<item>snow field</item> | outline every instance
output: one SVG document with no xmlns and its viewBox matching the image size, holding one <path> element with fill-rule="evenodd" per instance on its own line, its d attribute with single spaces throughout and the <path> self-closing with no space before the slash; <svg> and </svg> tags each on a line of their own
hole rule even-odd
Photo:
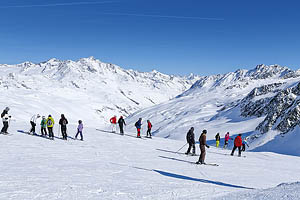
<svg viewBox="0 0 300 200">
<path fill-rule="evenodd" d="M 95 130 L 96 127 L 85 127 L 83 132 L 84 136 L 84 141 L 70 139 L 66 141 L 57 138 L 53 141 L 40 137 L 24 134 L 16 131 L 24 129 L 24 123 L 12 122 L 9 132 L 13 135 L 0 135 L 0 150 L 2 154 L 0 162 L 4 163 L 0 167 L 0 199 L 131 199 L 212 199 L 230 195 L 257 191 L 249 188 L 264 189 L 274 187 L 281 183 L 299 181 L 300 175 L 298 168 L 300 161 L 298 157 L 281 155 L 273 153 L 253 152 L 247 152 L 243 153 L 246 157 L 229 156 L 230 151 L 212 147 L 207 150 L 206 163 L 218 163 L 220 167 L 197 165 L 193 164 L 198 158 L 175 153 L 185 142 L 154 137 L 153 139 L 137 139 L 135 132 L 125 132 L 133 137 L 119 135 Z M 71 124 L 68 128 L 68 135 L 74 137 L 77 128 Z M 57 124 L 53 132 L 57 137 Z M 181 153 L 186 152 L 187 146 L 182 149 Z M 98 128 L 105 130 L 111 130 L 106 127 Z M 199 153 L 198 144 L 196 152 Z"/>
</svg>

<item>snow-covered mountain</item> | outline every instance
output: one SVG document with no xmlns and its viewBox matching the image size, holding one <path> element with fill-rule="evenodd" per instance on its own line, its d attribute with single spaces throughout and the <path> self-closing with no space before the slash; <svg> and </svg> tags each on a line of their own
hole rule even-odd
<svg viewBox="0 0 300 200">
<path fill-rule="evenodd" d="M 133 121 L 140 117 L 152 120 L 154 125 L 154 133 L 158 136 L 184 140 L 187 130 L 193 125 L 196 129 L 196 135 L 199 135 L 203 129 L 208 129 L 208 138 L 213 142 L 215 134 L 218 132 L 223 136 L 228 131 L 233 134 L 243 133 L 244 136 L 252 135 L 252 143 L 251 148 L 254 149 L 274 139 L 274 133 L 270 130 L 277 130 L 276 134 L 290 132 L 299 122 L 299 113 L 298 100 L 300 75 L 299 71 L 293 71 L 288 68 L 275 65 L 268 66 L 264 65 L 258 65 L 254 70 L 239 70 L 226 74 L 202 77 L 188 90 L 184 92 L 176 98 L 158 105 L 147 108 L 134 114 L 129 118 Z M 265 132 L 269 132 L 264 137 L 260 137 Z M 273 150 L 271 147 L 263 150 Z M 300 155 L 300 151 L 293 153 Z"/>
<path fill-rule="evenodd" d="M 77 119 L 84 119 L 89 123 L 100 123 L 107 122 L 112 115 L 122 115 L 127 116 L 140 109 L 166 101 L 178 95 L 189 88 L 199 77 L 192 75 L 185 77 L 166 75 L 154 70 L 151 72 L 140 72 L 132 70 L 125 70 L 113 64 L 104 63 L 91 57 L 73 61 L 69 60 L 65 61 L 54 59 L 44 62 L 36 64 L 29 62 L 16 65 L 0 65 L 0 88 L 1 94 L 0 101 L 3 107 L 10 106 L 16 117 L 20 120 L 28 120 L 33 113 L 37 113 L 58 115 L 63 112 L 68 116 Z"/>
</svg>

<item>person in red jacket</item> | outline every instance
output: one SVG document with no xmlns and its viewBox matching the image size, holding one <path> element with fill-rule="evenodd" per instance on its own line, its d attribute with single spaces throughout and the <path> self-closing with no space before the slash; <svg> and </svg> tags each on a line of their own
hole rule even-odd
<svg viewBox="0 0 300 200">
<path fill-rule="evenodd" d="M 114 116 L 110 119 L 110 122 L 112 126 L 112 132 L 115 133 L 116 131 L 117 122 L 117 118 L 118 117 Z"/>
<path fill-rule="evenodd" d="M 152 129 L 152 125 L 150 121 L 151 120 L 147 120 L 147 125 L 148 123 L 147 128 L 148 128 L 147 131 L 147 137 L 152 138 L 151 129 Z M 148 137 L 148 135 L 149 135 L 149 136 Z"/>
<path fill-rule="evenodd" d="M 238 155 L 240 158 L 241 154 L 242 140 L 241 136 L 243 135 L 241 134 L 239 134 L 235 139 L 234 141 L 234 145 L 233 149 L 231 153 L 231 156 L 233 156 L 236 149 L 237 147 L 239 151 L 239 155 Z"/>
</svg>

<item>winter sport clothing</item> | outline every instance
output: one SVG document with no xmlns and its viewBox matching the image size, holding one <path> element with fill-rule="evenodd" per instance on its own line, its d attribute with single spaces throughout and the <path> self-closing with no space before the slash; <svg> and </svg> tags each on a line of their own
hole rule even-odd
<svg viewBox="0 0 300 200">
<path fill-rule="evenodd" d="M 67 140 L 67 127 L 68 121 L 62 113 L 61 118 L 59 121 L 59 123 L 61 127 L 61 132 L 64 140 Z"/>
<path fill-rule="evenodd" d="M 234 142 L 234 146 L 232 151 L 231 154 L 233 156 L 236 149 L 237 148 L 238 148 L 239 154 L 238 156 L 241 156 L 241 151 L 242 141 L 241 134 L 240 134 L 235 138 Z"/>
<path fill-rule="evenodd" d="M 47 120 L 44 118 L 46 117 L 43 117 L 40 124 L 42 128 L 46 128 L 47 126 L 47 122 L 46 124 Z"/>
<path fill-rule="evenodd" d="M 48 129 L 49 127 L 53 127 L 55 122 L 54 123 L 54 119 L 50 116 L 49 116 L 46 121 Z"/>
<path fill-rule="evenodd" d="M 195 144 L 195 140 L 194 129 L 195 128 L 191 127 L 186 136 L 187 143 Z"/>
<path fill-rule="evenodd" d="M 246 149 L 246 145 L 249 147 L 246 137 L 243 141 L 242 146 L 242 151 L 245 151 Z"/>
<path fill-rule="evenodd" d="M 229 132 L 227 132 L 225 136 L 225 141 L 229 141 L 229 139 L 233 140 L 232 139 L 231 137 L 230 139 Z"/>
<path fill-rule="evenodd" d="M 220 140 L 220 136 L 218 132 L 216 136 L 215 135 L 216 143 L 216 147 L 219 147 Z"/>
<path fill-rule="evenodd" d="M 115 124 L 117 123 L 117 117 L 115 116 L 110 119 L 110 123 Z"/>
<path fill-rule="evenodd" d="M 191 149 L 192 149 L 192 153 L 195 154 L 195 142 L 194 129 L 192 126 L 189 131 L 187 133 L 186 138 L 187 142 L 189 145 L 187 152 L 184 154 L 189 154 Z"/>
<path fill-rule="evenodd" d="M 1 133 L 7 133 L 7 132 L 9 125 L 9 119 L 12 117 L 8 115 L 9 108 L 7 106 L 5 110 L 3 110 L 3 111 L 1 115 L 1 116 L 3 123 L 3 128 L 1 129 Z"/>
<path fill-rule="evenodd" d="M 137 137 L 141 137 L 140 133 L 142 124 L 142 118 L 138 118 L 140 119 L 135 123 L 135 127 L 137 128 Z"/>
<path fill-rule="evenodd" d="M 239 135 L 235 138 L 234 143 L 234 145 L 238 147 L 241 147 L 242 145 L 242 139 L 240 135 Z"/>
<path fill-rule="evenodd" d="M 201 153 L 199 157 L 199 159 L 197 163 L 204 164 L 206 153 L 206 151 L 205 147 L 209 148 L 209 147 L 206 142 L 206 134 L 207 132 L 208 131 L 204 130 L 203 131 L 200 137 L 199 136 L 200 149 Z"/>
<path fill-rule="evenodd" d="M 53 126 L 52 127 L 48 127 L 49 138 L 54 139 Z"/>
<path fill-rule="evenodd" d="M 36 123 L 35 123 L 32 121 L 30 121 L 31 126 L 30 133 L 36 134 L 34 133 L 36 133 L 35 130 Z"/>
<path fill-rule="evenodd" d="M 229 133 L 228 131 L 225 135 L 224 145 L 223 148 L 227 148 L 229 139 L 233 140 L 232 139 L 231 137 L 230 139 Z"/>
<path fill-rule="evenodd" d="M 142 123 L 142 119 L 140 118 L 135 124 L 135 126 L 137 129 L 141 129 Z"/>
<path fill-rule="evenodd" d="M 83 130 L 83 124 L 81 123 L 80 122 L 77 128 L 80 132 L 81 131 Z"/>
<path fill-rule="evenodd" d="M 151 132 L 152 126 L 151 122 L 148 120 L 147 121 L 147 137 L 150 137 L 151 139 L 152 135 Z"/>
<path fill-rule="evenodd" d="M 82 141 L 83 139 L 83 134 L 82 133 L 83 129 L 83 125 L 81 120 L 79 120 L 79 123 L 77 129 L 77 133 L 75 137 L 76 140 L 79 133 Z"/>
<path fill-rule="evenodd" d="M 238 156 L 240 157 L 241 155 L 241 146 L 238 147 L 234 145 L 233 149 L 231 153 L 231 156 L 233 156 L 236 149 L 238 148 L 239 154 Z"/>
<path fill-rule="evenodd" d="M 33 115 L 30 120 L 30 122 L 32 122 L 36 124 L 37 119 L 41 116 L 38 114 L 37 115 Z"/>
<path fill-rule="evenodd" d="M 121 116 L 118 121 L 119 126 L 120 130 L 120 134 L 124 134 L 124 131 L 123 126 L 125 125 L 126 126 L 125 120 L 124 120 L 122 116 Z"/>
<path fill-rule="evenodd" d="M 45 117 L 42 117 L 41 124 L 40 122 L 41 128 L 41 134 L 43 135 L 47 135 L 47 133 L 46 129 L 47 125 Z"/>
</svg>

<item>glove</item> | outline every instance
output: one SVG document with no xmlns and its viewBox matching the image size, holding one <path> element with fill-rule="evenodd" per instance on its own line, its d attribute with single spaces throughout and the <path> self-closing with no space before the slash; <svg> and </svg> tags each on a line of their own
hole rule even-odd
<svg viewBox="0 0 300 200">
<path fill-rule="evenodd" d="M 209 148 L 211 147 L 207 145 L 207 148 Z"/>
</svg>

